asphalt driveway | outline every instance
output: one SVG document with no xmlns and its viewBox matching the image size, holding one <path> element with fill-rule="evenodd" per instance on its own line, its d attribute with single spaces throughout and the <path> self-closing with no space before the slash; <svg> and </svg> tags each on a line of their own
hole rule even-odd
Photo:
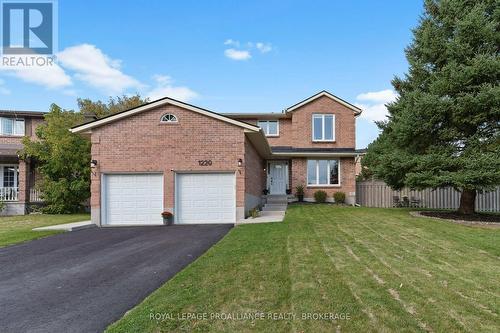
<svg viewBox="0 0 500 333">
<path fill-rule="evenodd" d="M 192 225 L 190 226 L 99 228 L 83 230 L 54 236 L 0 249 L 0 332 L 100 332 L 195 259 L 223 237 L 233 225 Z"/>
</svg>

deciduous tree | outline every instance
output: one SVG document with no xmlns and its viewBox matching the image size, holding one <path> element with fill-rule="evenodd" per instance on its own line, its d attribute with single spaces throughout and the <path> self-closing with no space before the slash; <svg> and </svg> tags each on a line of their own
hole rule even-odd
<svg viewBox="0 0 500 333">
<path fill-rule="evenodd" d="M 69 213 L 81 210 L 83 202 L 90 197 L 90 144 L 89 140 L 70 132 L 71 127 L 83 123 L 88 116 L 95 116 L 99 118 L 144 104 L 148 99 L 142 99 L 138 94 L 130 97 L 126 96 L 111 98 L 107 103 L 85 99 L 77 99 L 80 110 L 78 112 L 63 110 L 55 104 L 51 105 L 50 112 L 45 115 L 45 122 L 36 129 L 37 138 L 24 137 L 24 149 L 20 153 L 21 158 L 36 160 L 43 180 L 40 185 L 44 202 L 44 211 L 50 213 Z"/>
<path fill-rule="evenodd" d="M 89 140 L 70 132 L 69 129 L 82 121 L 83 115 L 77 112 L 62 110 L 59 106 L 52 104 L 49 112 L 45 116 L 45 123 L 37 127 L 36 132 L 38 139 L 23 138 L 24 149 L 21 153 L 21 159 L 33 158 L 38 162 L 42 180 L 41 184 L 42 198 L 45 204 L 43 210 L 48 213 L 59 214 L 76 212 L 82 209 L 82 204 L 90 195 L 90 145 Z"/>
<path fill-rule="evenodd" d="M 101 118 L 108 115 L 130 109 L 139 106 L 148 102 L 148 98 L 143 98 L 138 94 L 130 96 L 122 95 L 124 96 L 110 97 L 108 102 L 99 101 L 94 101 L 87 99 L 78 98 L 77 101 L 80 112 L 87 116 L 94 116 L 97 118 Z"/>
</svg>

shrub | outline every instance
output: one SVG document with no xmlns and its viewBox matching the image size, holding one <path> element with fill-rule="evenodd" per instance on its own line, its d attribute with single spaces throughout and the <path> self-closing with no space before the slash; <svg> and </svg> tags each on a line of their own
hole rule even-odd
<svg viewBox="0 0 500 333">
<path fill-rule="evenodd" d="M 322 190 L 319 190 L 314 193 L 315 202 L 316 201 L 318 203 L 323 203 L 325 202 L 327 197 L 327 193 L 326 192 Z"/>
<path fill-rule="evenodd" d="M 338 204 L 342 204 L 345 203 L 346 196 L 344 192 L 336 192 L 333 194 L 334 202 Z"/>
<path fill-rule="evenodd" d="M 296 193 L 296 195 L 304 195 L 304 186 L 302 185 L 298 185 L 295 187 Z"/>
<path fill-rule="evenodd" d="M 2 212 L 6 207 L 6 203 L 2 201 L 0 201 L 0 212 Z"/>
<path fill-rule="evenodd" d="M 259 217 L 259 213 L 258 206 L 257 206 L 254 208 L 249 210 L 249 214 L 252 218 L 256 218 Z"/>
</svg>

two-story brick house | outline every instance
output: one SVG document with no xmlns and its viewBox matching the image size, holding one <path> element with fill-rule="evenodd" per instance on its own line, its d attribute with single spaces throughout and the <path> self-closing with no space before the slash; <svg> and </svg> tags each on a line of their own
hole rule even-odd
<svg viewBox="0 0 500 333">
<path fill-rule="evenodd" d="M 35 187 L 36 180 L 39 176 L 37 173 L 34 161 L 19 160 L 18 152 L 23 148 L 22 139 L 25 136 L 35 136 L 35 131 L 36 127 L 43 123 L 45 112 L 25 111 L 0 110 L 0 201 L 5 202 L 5 208 L 0 214 L 3 215 L 21 215 L 26 213 L 29 204 L 40 201 L 39 194 Z"/>
<path fill-rule="evenodd" d="M 355 119 L 362 112 L 359 108 L 327 92 L 323 91 L 286 109 L 281 113 L 235 114 L 219 114 L 165 97 L 145 105 L 75 127 L 72 131 L 89 137 L 92 144 L 92 162 L 91 209 L 93 222 L 101 226 L 163 224 L 161 212 L 167 210 L 174 213 L 174 223 L 233 223 L 247 215 L 249 209 L 262 204 L 264 189 L 271 195 L 283 195 L 290 192 L 298 185 L 304 185 L 306 200 L 312 200 L 314 192 L 320 189 L 326 191 L 331 199 L 334 192 L 341 191 L 346 193 L 348 203 L 353 204 L 355 196 L 355 159 L 359 154 L 355 149 Z"/>
</svg>

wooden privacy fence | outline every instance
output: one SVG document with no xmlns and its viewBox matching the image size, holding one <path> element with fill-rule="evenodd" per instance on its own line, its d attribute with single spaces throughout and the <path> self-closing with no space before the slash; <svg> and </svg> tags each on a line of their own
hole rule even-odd
<svg viewBox="0 0 500 333">
<path fill-rule="evenodd" d="M 447 209 L 457 209 L 459 206 L 460 192 L 450 187 L 445 188 L 431 189 L 427 189 L 419 191 L 406 188 L 399 191 L 394 191 L 382 181 L 358 181 L 356 184 L 356 203 L 362 206 L 371 207 L 394 207 L 394 197 L 398 197 L 403 202 L 403 197 L 407 197 L 411 201 L 412 197 L 419 203 L 415 206 L 426 208 Z M 500 186 L 494 190 L 489 192 L 478 192 L 475 205 L 476 211 L 495 212 L 500 212 Z"/>
</svg>

